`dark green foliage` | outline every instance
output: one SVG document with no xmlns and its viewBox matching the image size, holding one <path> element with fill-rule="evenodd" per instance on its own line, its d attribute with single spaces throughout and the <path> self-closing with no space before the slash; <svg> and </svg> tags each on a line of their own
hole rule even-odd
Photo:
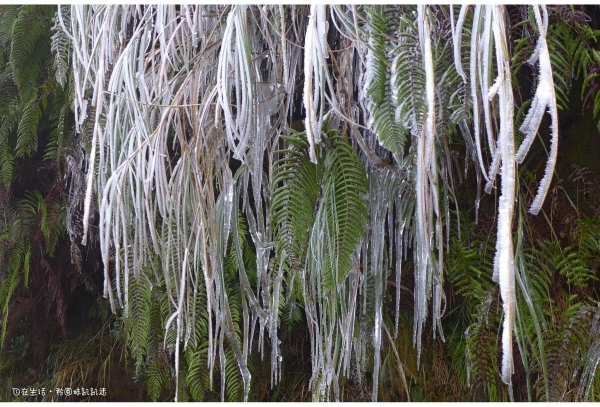
<svg viewBox="0 0 600 407">
<path fill-rule="evenodd" d="M 464 332 L 466 359 L 466 378 L 472 400 L 501 400 L 502 386 L 498 373 L 500 366 L 497 356 L 499 351 L 498 327 L 501 320 L 499 313 L 501 309 L 498 299 L 499 295 L 497 285 L 490 280 L 493 273 L 493 253 L 490 249 L 495 243 L 488 234 L 473 234 L 474 225 L 466 219 L 460 228 L 467 233 L 460 241 L 456 232 L 451 240 L 450 251 L 446 257 L 445 261 L 448 279 L 454 287 L 455 294 L 463 297 L 462 307 L 466 307 L 470 321 Z"/>
<path fill-rule="evenodd" d="M 0 233 L 0 317 L 2 321 L 0 371 L 1 381 L 23 369 L 24 361 L 38 373 L 56 349 L 49 345 L 60 337 L 64 342 L 72 333 L 68 320 L 70 300 L 79 289 L 95 294 L 99 292 L 91 275 L 99 266 L 93 262 L 95 247 L 88 250 L 85 261 L 74 236 L 66 237 L 67 223 L 69 177 L 59 171 L 57 161 L 65 158 L 59 152 L 59 148 L 47 149 L 48 135 L 62 141 L 71 130 L 71 103 L 66 102 L 64 90 L 56 81 L 51 62 L 50 31 L 56 10 L 55 6 L 26 5 L 22 6 L 4 5 L 0 7 Z M 23 353 L 12 352 L 22 336 L 28 338 Z M 66 371 L 71 360 L 66 356 L 63 367 L 57 362 L 56 371 Z M 74 357 L 79 363 L 89 359 Z M 63 84 L 69 85 L 70 74 Z M 82 270 L 88 259 L 87 269 Z M 85 358 L 97 356 L 92 353 Z"/>
<path fill-rule="evenodd" d="M 577 253 L 580 260 L 586 264 L 593 273 L 597 275 L 597 272 L 600 271 L 600 219 L 594 218 L 586 218 L 581 219 L 575 230 L 572 243 L 578 249 Z M 588 272 L 583 275 L 576 275 L 576 277 L 584 280 L 589 279 L 596 279 L 595 275 L 590 275 Z"/>
<path fill-rule="evenodd" d="M 328 241 L 321 243 L 332 249 L 325 254 L 323 276 L 326 290 L 332 290 L 336 284 L 344 280 L 352 265 L 351 256 L 364 232 L 368 212 L 364 196 L 368 190 L 368 183 L 364 167 L 345 137 L 333 129 L 322 135 L 323 141 L 317 151 L 317 164 L 310 163 L 308 152 L 308 145 L 305 133 L 294 132 L 289 136 L 283 136 L 294 147 L 280 152 L 285 155 L 276 163 L 272 211 L 275 237 L 278 253 L 288 256 L 294 269 L 303 268 L 310 243 L 309 237 L 318 216 L 325 216 L 327 224 L 326 232 Z"/>
<path fill-rule="evenodd" d="M 568 284 L 577 288 L 584 288 L 588 285 L 588 281 L 598 280 L 593 271 L 588 268 L 585 259 L 585 254 L 573 249 L 570 245 L 561 249 L 559 241 L 555 240 L 550 242 L 538 241 L 539 249 L 533 252 L 528 257 L 528 262 L 535 271 L 534 275 L 548 279 L 557 273 L 566 278 Z M 536 285 L 543 290 L 541 292 L 547 295 L 548 289 L 540 285 L 544 283 L 541 281 Z"/>
<path fill-rule="evenodd" d="M 323 161 L 319 154 L 321 150 L 317 150 L 317 165 L 311 163 L 308 154 L 308 146 L 305 133 L 294 132 L 289 136 L 281 136 L 291 144 L 291 148 L 279 152 L 284 156 L 278 161 L 273 183 L 274 191 L 272 205 L 274 232 L 278 253 L 285 251 L 292 265 L 296 269 L 303 266 L 307 249 L 309 234 L 315 219 L 315 213 L 319 195 L 319 181 L 322 176 L 323 168 Z"/>
<path fill-rule="evenodd" d="M 322 183 L 324 192 L 323 201 L 327 215 L 327 223 L 328 233 L 332 240 L 330 248 L 326 253 L 324 274 L 325 278 L 325 289 L 332 289 L 339 283 L 343 281 L 352 266 L 351 256 L 364 233 L 368 211 L 368 207 L 364 196 L 368 191 L 368 183 L 364 167 L 345 137 L 334 131 L 329 131 L 325 140 L 328 150 L 325 158 L 323 179 Z"/>
<path fill-rule="evenodd" d="M 130 282 L 129 290 L 130 296 L 130 306 L 126 323 L 128 330 L 128 345 L 136 365 L 137 370 L 141 370 L 146 355 L 148 344 L 148 337 L 150 333 L 150 322 L 151 316 L 150 311 L 152 307 L 152 289 L 150 281 L 145 273 L 141 273 L 137 281 Z"/>
</svg>

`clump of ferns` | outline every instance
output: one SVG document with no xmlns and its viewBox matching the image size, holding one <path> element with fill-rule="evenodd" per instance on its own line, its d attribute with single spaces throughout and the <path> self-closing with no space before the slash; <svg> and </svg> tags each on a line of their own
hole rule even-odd
<svg viewBox="0 0 600 407">
<path fill-rule="evenodd" d="M 588 362 L 588 349 L 598 340 L 593 333 L 592 326 L 594 316 L 598 308 L 567 298 L 563 306 L 568 308 L 556 312 L 557 314 L 553 325 L 545 334 L 546 363 L 548 372 L 548 394 L 545 393 L 545 388 L 539 362 L 534 360 L 532 371 L 539 376 L 534 384 L 537 401 L 579 401 L 587 383 L 582 376 Z M 592 370 L 592 380 L 594 375 Z"/>
<path fill-rule="evenodd" d="M 79 388 L 83 387 L 90 388 L 110 388 L 111 372 L 125 360 L 126 354 L 125 342 L 121 340 L 122 328 L 116 316 L 112 315 L 105 322 L 99 331 L 89 327 L 76 336 L 61 343 L 49 358 L 48 377 L 45 388 L 49 389 L 60 388 Z M 61 399 L 56 393 L 47 392 L 44 401 L 61 401 L 68 400 L 68 398 Z M 92 401 L 93 397 L 82 397 L 80 401 Z"/>
<path fill-rule="evenodd" d="M 493 252 L 489 249 L 495 243 L 485 234 L 474 234 L 464 233 L 459 240 L 457 228 L 452 233 L 448 253 L 445 259 L 445 268 L 455 296 L 461 296 L 463 299 L 457 309 L 450 311 L 461 314 L 457 319 L 464 329 L 465 347 L 466 382 L 472 400 L 501 400 L 505 397 L 503 385 L 500 380 L 498 373 L 500 367 L 498 357 L 499 351 L 498 332 L 501 321 L 501 309 L 497 285 L 490 280 L 493 273 Z M 461 227 L 461 231 L 473 231 L 473 223 L 464 215 Z M 460 378 L 460 368 L 456 370 Z"/>
<path fill-rule="evenodd" d="M 590 286 L 594 281 L 598 281 L 595 271 L 590 268 L 593 263 L 594 251 L 598 249 L 597 241 L 599 229 L 592 226 L 595 222 L 583 220 L 576 230 L 572 245 L 562 246 L 558 240 L 545 241 L 537 240 L 524 251 L 528 272 L 531 277 L 532 286 L 541 302 L 544 317 L 543 347 L 537 357 L 532 357 L 531 364 L 532 386 L 537 400 L 546 401 L 574 401 L 580 385 L 578 378 L 587 362 L 583 357 L 591 346 L 590 333 L 592 329 L 593 305 Z"/>
<path fill-rule="evenodd" d="M 598 174 L 587 167 L 582 166 L 572 162 L 570 165 L 572 171 L 568 178 L 569 181 L 575 184 L 574 186 L 576 191 L 575 195 L 573 199 L 578 210 L 583 214 L 591 215 L 600 218 L 600 208 L 598 204 L 600 201 L 600 183 L 598 180 Z"/>
<path fill-rule="evenodd" d="M 130 315 L 126 320 L 129 348 L 136 363 L 136 377 L 146 382 L 148 396 L 154 401 L 170 399 L 174 394 L 176 382 L 172 362 L 174 349 L 171 345 L 176 340 L 173 329 L 165 333 L 164 326 L 170 314 L 169 301 L 164 283 L 158 286 L 150 284 L 149 274 L 153 272 L 150 265 L 130 287 L 131 305 Z M 208 357 L 208 318 L 212 318 L 205 312 L 206 294 L 203 288 L 197 288 L 195 326 L 180 359 L 178 401 L 243 401 L 243 381 L 236 362 L 234 351 L 224 336 L 223 353 L 219 353 L 210 367 Z M 230 237 L 226 256 L 223 263 L 224 283 L 236 337 L 239 342 L 242 334 L 242 318 L 243 308 L 242 289 L 238 273 L 238 259 L 232 236 Z M 247 226 L 242 215 L 238 214 L 238 230 L 242 244 L 242 258 L 251 286 L 256 287 L 256 258 L 248 242 Z M 252 372 L 253 359 L 249 357 L 248 364 Z M 155 262 L 154 267 L 161 267 Z M 254 381 L 253 386 L 260 385 Z"/>
<path fill-rule="evenodd" d="M 88 273 L 77 273 L 76 266 L 63 261 L 69 257 L 70 246 L 64 240 L 65 193 L 62 184 L 58 181 L 48 187 L 44 197 L 38 190 L 29 190 L 20 198 L 16 198 L 0 186 L 0 213 L 3 218 L 0 222 L 0 262 L 2 271 L 0 275 L 1 330 L 0 347 L 9 345 L 16 335 L 24 332 L 22 321 L 27 321 L 29 345 L 27 355 L 34 358 L 40 365 L 46 357 L 44 341 L 46 335 L 56 333 L 63 337 L 67 336 L 67 308 L 69 297 L 77 285 L 84 284 L 93 292 L 94 284 Z M 53 319 L 55 324 L 47 323 L 48 319 Z M 10 356 L 10 352 L 2 355 Z"/>
<path fill-rule="evenodd" d="M 595 217 L 581 219 L 577 227 L 575 228 L 572 240 L 572 245 L 578 248 L 578 254 L 589 269 L 593 271 L 593 274 L 597 274 L 600 269 L 600 219 Z M 584 279 L 583 284 L 587 283 Z"/>
</svg>

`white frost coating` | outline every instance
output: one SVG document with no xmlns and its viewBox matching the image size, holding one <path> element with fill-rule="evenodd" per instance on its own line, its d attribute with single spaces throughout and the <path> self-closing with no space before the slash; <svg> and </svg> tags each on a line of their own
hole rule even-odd
<svg viewBox="0 0 600 407">
<path fill-rule="evenodd" d="M 424 65 L 426 76 L 426 84 L 425 89 L 427 105 L 428 110 L 426 120 L 426 141 L 425 164 L 428 166 L 435 166 L 434 159 L 434 144 L 435 112 L 436 108 L 435 103 L 434 80 L 434 65 L 431 47 L 431 43 L 429 31 L 429 25 L 427 16 L 422 7 L 419 7 L 420 16 L 418 21 L 423 24 L 419 24 Z M 433 175 L 437 176 L 437 172 L 433 167 L 431 171 Z"/>
<path fill-rule="evenodd" d="M 519 130 L 525 134 L 525 138 L 516 155 L 516 159 L 518 163 L 522 162 L 530 147 L 538 130 L 547 107 L 549 107 L 550 113 L 554 120 L 556 108 L 552 71 L 548 49 L 544 36 L 540 34 L 537 47 L 538 52 L 536 56 L 539 61 L 539 75 L 538 79 L 539 83 L 532 104 L 526 117 L 522 125 Z M 538 6 L 534 6 L 535 15 L 539 16 Z M 542 31 L 542 27 L 538 25 L 538 30 Z M 530 63 L 536 63 L 533 59 Z M 552 131 L 557 131 L 554 127 Z"/>
<path fill-rule="evenodd" d="M 551 138 L 550 155 L 537 193 L 529 211 L 534 215 L 538 214 L 549 189 L 557 157 L 558 147 L 558 116 L 551 64 L 550 58 L 545 36 L 547 21 L 547 12 L 544 6 L 544 23 L 540 15 L 539 6 L 534 4 L 533 8 L 540 35 L 536 49 L 539 62 L 539 83 L 530 109 L 520 129 L 526 136 L 518 151 L 515 158 L 520 164 L 529 150 L 541 123 L 547 107 L 551 117 Z"/>
<path fill-rule="evenodd" d="M 292 91 L 291 86 L 293 85 L 289 81 L 289 63 L 287 49 L 286 27 L 285 20 L 284 8 L 282 4 L 279 6 L 281 26 L 281 50 L 283 66 L 283 84 L 286 92 L 288 93 Z"/>
<path fill-rule="evenodd" d="M 473 112 L 474 134 L 475 143 L 477 151 L 477 156 L 481 171 L 487 182 L 488 179 L 483 161 L 483 157 L 481 149 L 480 132 L 480 111 L 479 99 L 477 89 L 477 64 L 478 60 L 477 56 L 479 48 L 479 24 L 481 16 L 481 6 L 476 4 L 473 19 L 473 25 L 471 33 L 471 47 L 470 70 L 470 81 L 471 95 L 473 103 Z"/>
<path fill-rule="evenodd" d="M 480 89 L 482 97 L 482 102 L 484 110 L 484 115 L 486 128 L 486 132 L 488 140 L 488 147 L 492 156 L 495 152 L 494 134 L 491 117 L 491 113 L 489 100 L 487 98 L 490 79 L 492 74 L 490 64 L 492 58 L 490 49 L 491 37 L 492 15 L 492 11 L 490 7 L 486 7 L 484 23 L 484 28 L 481 40 L 482 47 L 479 48 L 480 58 L 484 61 L 479 66 Z"/>
<path fill-rule="evenodd" d="M 95 172 L 96 146 L 99 135 L 101 136 L 102 129 L 100 128 L 99 119 L 101 115 L 103 105 L 104 75 L 97 75 L 96 82 L 94 88 L 94 98 L 91 104 L 96 107 L 95 116 L 95 123 L 93 132 L 92 149 L 89 160 L 88 177 L 84 206 L 83 231 L 82 244 L 86 246 L 92 194 L 92 189 L 94 181 Z M 100 72 L 104 72 L 104 65 L 106 49 L 106 33 L 108 18 L 105 18 L 102 31 L 102 45 L 97 59 Z M 82 110 L 79 120 L 83 121 L 85 117 L 85 110 Z M 78 94 L 85 93 L 79 89 Z M 82 107 L 87 108 L 87 103 Z M 85 79 L 83 85 L 85 87 Z"/>
<path fill-rule="evenodd" d="M 230 148 L 234 153 L 234 158 L 244 161 L 245 153 L 251 134 L 253 94 L 252 84 L 254 80 L 253 71 L 250 60 L 248 45 L 244 40 L 245 34 L 248 29 L 243 12 L 245 6 L 235 5 L 228 16 L 223 41 L 227 46 L 221 47 L 218 62 L 217 88 L 219 96 L 217 100 L 224 114 L 225 122 L 225 127 Z M 229 94 L 233 85 L 236 89 L 236 103 L 237 113 L 234 121 Z M 230 72 L 233 68 L 233 84 L 229 82 Z M 219 108 L 215 113 L 220 114 Z"/>
<path fill-rule="evenodd" d="M 466 82 L 466 76 L 463 69 L 461 59 L 461 53 L 462 35 L 463 27 L 468 9 L 469 5 L 462 5 L 455 28 L 452 33 L 453 38 L 454 52 L 454 59 L 455 65 L 457 72 L 462 78 L 465 84 Z M 451 13 L 453 13 L 453 5 L 450 6 Z M 452 19 L 452 25 L 454 25 L 453 17 Z"/>
<path fill-rule="evenodd" d="M 491 165 L 489 170 L 488 181 L 485 186 L 485 192 L 489 194 L 491 192 L 495 178 L 500 168 L 501 159 L 501 152 L 498 149 L 493 156 Z"/>
<path fill-rule="evenodd" d="M 303 100 L 306 111 L 306 121 L 305 125 L 307 138 L 309 143 L 309 153 L 311 162 L 316 163 L 316 156 L 314 144 L 314 110 L 315 108 L 313 102 L 313 51 L 313 39 L 316 23 L 316 11 L 317 5 L 313 4 L 311 7 L 305 42 L 305 57 L 304 72 L 305 74 Z"/>
<path fill-rule="evenodd" d="M 500 151 L 502 160 L 501 175 L 501 195 L 499 199 L 498 232 L 494 265 L 494 280 L 499 280 L 501 297 L 503 302 L 504 320 L 503 324 L 502 343 L 503 352 L 502 359 L 502 379 L 504 383 L 510 384 L 513 371 L 512 332 L 514 327 L 515 283 L 514 254 L 512 236 L 512 221 L 514 209 L 515 193 L 515 180 L 516 168 L 514 156 L 513 111 L 514 102 L 512 90 L 510 71 L 510 59 L 507 53 L 504 9 L 499 6 L 486 6 L 490 8 L 493 7 L 493 29 L 500 86 L 498 90 L 498 98 L 500 129 L 498 147 Z"/>
<path fill-rule="evenodd" d="M 326 35 L 327 31 L 326 14 L 325 6 L 313 4 L 311 7 L 304 48 L 305 52 L 305 58 L 304 71 L 305 75 L 304 86 L 303 101 L 306 111 L 306 123 L 305 123 L 307 138 L 309 142 L 309 153 L 311 162 L 316 163 L 315 144 L 319 144 L 320 140 L 320 134 L 323 121 L 323 102 L 322 97 L 321 84 L 325 75 L 324 68 L 326 65 L 327 52 Z"/>
</svg>

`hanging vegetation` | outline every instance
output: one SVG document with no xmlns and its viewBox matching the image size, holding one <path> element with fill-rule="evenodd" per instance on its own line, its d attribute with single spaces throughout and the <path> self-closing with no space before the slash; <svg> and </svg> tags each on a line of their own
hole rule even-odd
<svg viewBox="0 0 600 407">
<path fill-rule="evenodd" d="M 50 248 L 65 231 L 71 258 L 81 267 L 81 250 L 99 250 L 106 298 L 134 362 L 136 380 L 144 379 L 150 399 L 199 400 L 252 400 L 257 376 L 268 381 L 271 395 L 287 380 L 290 331 L 304 326 L 310 358 L 304 385 L 313 401 L 345 400 L 348 380 L 356 385 L 354 397 L 370 400 L 430 400 L 442 391 L 451 400 L 470 393 L 473 399 L 508 400 L 590 400 L 600 394 L 595 373 L 600 357 L 596 284 L 600 250 L 595 214 L 574 202 L 567 183 L 591 197 L 599 190 L 582 167 L 558 179 L 559 117 L 577 77 L 585 104 L 592 100 L 594 116 L 600 108 L 596 79 L 600 58 L 588 15 L 576 8 L 539 6 L 327 5 L 300 6 L 186 5 L 73 5 L 54 8 L 51 36 L 43 36 L 42 25 L 24 34 L 19 20 L 35 16 L 28 8 L 2 10 L 0 42 L 13 44 L 8 63 L 0 64 L 2 86 L 15 90 L 0 125 L 0 154 L 0 178 L 8 191 L 16 158 L 36 152 L 41 117 L 52 128 L 45 158 L 57 164 L 68 200 L 59 216 L 52 212 L 48 198 L 31 191 L 22 201 L 28 218 L 41 212 L 40 228 Z M 4 339 L 12 299 L 23 261 L 12 260 L 2 275 L 0 299 Z M 560 202 L 572 218 L 558 237 L 551 221 Z M 9 257 L 19 244 L 28 262 L 33 241 L 20 234 L 5 247 Z M 52 73 L 27 73 L 19 69 L 29 57 L 31 69 L 43 69 L 37 47 L 45 49 Z M 422 384 L 416 371 L 435 366 L 432 380 Z M 535 224 L 547 219 L 550 229 L 541 240 Z M 64 229 L 54 231 L 46 222 L 50 212 Z M 48 97 L 57 103 L 46 113 Z M 570 370 L 557 376 L 558 365 Z M 452 387 L 440 385 L 454 376 Z"/>
</svg>

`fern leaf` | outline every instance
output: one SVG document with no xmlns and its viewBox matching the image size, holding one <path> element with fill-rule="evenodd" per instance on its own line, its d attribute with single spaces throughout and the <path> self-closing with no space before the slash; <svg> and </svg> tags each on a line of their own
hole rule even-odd
<svg viewBox="0 0 600 407">
<path fill-rule="evenodd" d="M 21 94 L 27 95 L 31 89 L 35 86 L 35 81 L 41 68 L 44 55 L 39 49 L 35 53 L 37 41 L 49 43 L 49 39 L 44 35 L 48 28 L 41 17 L 44 12 L 48 13 L 47 8 L 36 6 L 22 6 L 14 23 L 12 32 L 10 62 L 16 83 Z"/>
<path fill-rule="evenodd" d="M 13 174 L 15 162 L 14 157 L 10 150 L 6 144 L 0 146 L 0 181 L 4 187 L 4 188 L 9 189 L 13 179 Z"/>
<path fill-rule="evenodd" d="M 67 75 L 69 71 L 69 66 L 70 46 L 69 39 L 63 30 L 62 29 L 58 16 L 52 29 L 53 33 L 52 38 L 51 49 L 54 56 L 54 67 L 56 75 L 56 79 L 59 84 L 64 87 L 66 82 Z M 68 20 L 70 16 L 70 11 L 69 7 L 59 6 L 58 13 L 62 14 L 64 20 Z"/>
<path fill-rule="evenodd" d="M 332 195 L 325 194 L 323 204 L 327 213 L 327 229 L 333 245 L 326 253 L 323 273 L 326 277 L 325 284 L 325 289 L 330 290 L 337 284 L 343 281 L 352 266 L 351 254 L 355 251 L 360 240 L 364 233 L 368 211 L 367 203 L 364 197 L 368 192 L 368 182 L 364 166 L 348 142 L 347 138 L 332 130 L 327 135 L 331 148 L 327 153 L 325 160 L 323 183 L 325 191 L 331 191 Z"/>
<path fill-rule="evenodd" d="M 392 8 L 381 5 L 367 8 L 369 15 L 369 41 L 370 47 L 367 54 L 366 89 L 366 94 L 369 99 L 367 107 L 371 115 L 368 124 L 374 131 L 384 147 L 392 152 L 399 160 L 404 154 L 404 146 L 406 142 L 406 131 L 396 122 L 395 111 L 396 107 L 393 102 L 390 80 L 391 80 L 391 72 L 389 62 L 392 47 L 389 35 L 394 29 L 393 19 L 398 16 L 394 16 Z"/>
<path fill-rule="evenodd" d="M 37 131 L 38 125 L 41 118 L 41 110 L 36 97 L 35 97 L 28 101 L 24 108 L 23 113 L 18 128 L 16 155 L 22 157 L 26 155 L 30 155 L 37 151 L 38 136 Z"/>
<path fill-rule="evenodd" d="M 157 360 L 148 366 L 147 377 L 147 391 L 149 396 L 152 401 L 158 401 L 161 394 L 168 381 L 165 371 L 161 368 L 159 360 Z"/>
<path fill-rule="evenodd" d="M 16 288 L 20 281 L 21 271 L 18 269 L 12 269 L 8 277 L 4 280 L 0 286 L 0 304 L 2 307 L 2 311 L 1 315 L 2 319 L 2 324 L 0 338 L 0 348 L 3 347 L 7 329 L 9 305 L 13 294 Z"/>
<path fill-rule="evenodd" d="M 136 365 L 136 370 L 141 369 L 146 355 L 148 351 L 148 338 L 150 331 L 150 317 L 152 293 L 150 281 L 145 273 L 140 273 L 139 278 L 135 281 L 130 282 L 129 289 L 129 293 L 130 299 L 129 304 L 130 308 L 128 313 L 127 324 L 129 332 L 128 339 L 128 345 Z"/>
<path fill-rule="evenodd" d="M 322 166 L 314 164 L 310 161 L 309 146 L 306 140 L 306 134 L 294 132 L 288 137 L 283 137 L 294 146 L 292 149 L 279 151 L 285 156 L 276 162 L 273 186 L 272 212 L 275 238 L 279 254 L 284 250 L 291 260 L 293 267 L 300 267 L 306 254 L 309 231 L 313 224 L 319 191 L 319 179 L 321 178 Z"/>
</svg>

